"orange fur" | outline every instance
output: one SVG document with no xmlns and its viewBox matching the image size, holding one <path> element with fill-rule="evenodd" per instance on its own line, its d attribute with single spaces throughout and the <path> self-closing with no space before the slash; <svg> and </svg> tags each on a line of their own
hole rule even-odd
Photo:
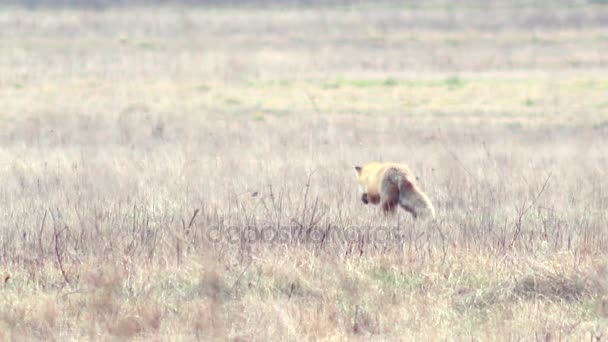
<svg viewBox="0 0 608 342">
<path fill-rule="evenodd" d="M 388 214 L 394 211 L 397 205 L 401 206 L 405 210 L 412 214 L 414 218 L 422 218 L 435 217 L 434 208 L 428 197 L 420 188 L 413 173 L 406 165 L 394 163 L 371 163 L 364 166 L 355 166 L 360 186 L 363 193 L 361 198 L 364 203 L 380 204 L 384 212 Z"/>
</svg>

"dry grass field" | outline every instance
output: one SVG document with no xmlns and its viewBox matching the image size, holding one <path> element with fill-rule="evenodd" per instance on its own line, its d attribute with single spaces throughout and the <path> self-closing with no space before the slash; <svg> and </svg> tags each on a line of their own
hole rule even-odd
<svg viewBox="0 0 608 342">
<path fill-rule="evenodd" d="M 2 5 L 0 14 L 0 340 L 290 340 L 606 340 L 608 331 L 608 5 L 600 1 L 486 2 L 469 0 L 462 2 L 390 3 L 320 6 L 191 6 L 187 5 L 32 8 Z M 415 221 L 403 211 L 392 217 L 381 216 L 379 208 L 361 204 L 352 166 L 373 161 L 395 161 L 409 164 L 436 206 L 436 221 Z"/>
</svg>

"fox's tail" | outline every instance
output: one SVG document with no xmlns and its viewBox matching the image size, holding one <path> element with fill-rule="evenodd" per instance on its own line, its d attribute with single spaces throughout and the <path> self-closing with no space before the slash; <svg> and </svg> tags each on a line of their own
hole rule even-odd
<svg viewBox="0 0 608 342">
<path fill-rule="evenodd" d="M 429 218 L 435 218 L 435 210 L 429 198 L 415 183 L 407 179 L 403 179 L 399 184 L 399 202 L 400 206 L 410 213 L 416 218 L 420 218 L 424 219 Z"/>
</svg>

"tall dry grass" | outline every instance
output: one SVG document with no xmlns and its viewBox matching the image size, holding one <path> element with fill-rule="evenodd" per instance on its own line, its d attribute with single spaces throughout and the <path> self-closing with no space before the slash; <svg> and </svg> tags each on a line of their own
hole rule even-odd
<svg viewBox="0 0 608 342">
<path fill-rule="evenodd" d="M 374 9 L 313 9 L 298 11 L 175 8 L 156 11 L 151 9 L 38 11 L 10 9 L 0 15 L 0 30 L 9 43 L 0 55 L 4 111 L 0 115 L 0 214 L 0 336 L 5 339 L 243 339 L 247 340 L 354 339 L 512 339 L 593 338 L 605 335 L 607 198 L 604 171 L 607 167 L 603 59 L 603 7 L 594 5 L 573 10 L 555 18 L 534 7 L 521 11 L 497 9 L 504 17 L 492 28 L 476 8 L 408 10 Z M 376 208 L 360 204 L 352 165 L 379 160 L 407 162 L 437 207 L 437 221 L 413 221 L 405 212 L 385 219 Z M 530 13 L 530 26 L 522 25 L 521 13 Z M 453 60 L 431 59 L 434 51 Z M 494 71 L 475 73 L 476 64 Z M 488 54 L 496 64 L 483 64 Z"/>
</svg>

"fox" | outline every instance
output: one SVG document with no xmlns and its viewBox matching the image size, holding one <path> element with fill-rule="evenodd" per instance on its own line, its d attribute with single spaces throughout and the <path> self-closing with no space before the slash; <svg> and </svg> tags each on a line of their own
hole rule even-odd
<svg viewBox="0 0 608 342">
<path fill-rule="evenodd" d="M 357 176 L 359 185 L 361 192 L 361 201 L 366 205 L 370 203 L 376 205 L 380 204 L 385 215 L 394 213 L 397 206 L 401 206 L 404 210 L 412 215 L 414 219 L 419 219 L 435 218 L 435 210 L 429 198 L 422 190 L 417 182 L 417 179 L 409 167 L 403 164 L 395 163 L 370 163 L 363 166 L 354 166 Z"/>
</svg>

